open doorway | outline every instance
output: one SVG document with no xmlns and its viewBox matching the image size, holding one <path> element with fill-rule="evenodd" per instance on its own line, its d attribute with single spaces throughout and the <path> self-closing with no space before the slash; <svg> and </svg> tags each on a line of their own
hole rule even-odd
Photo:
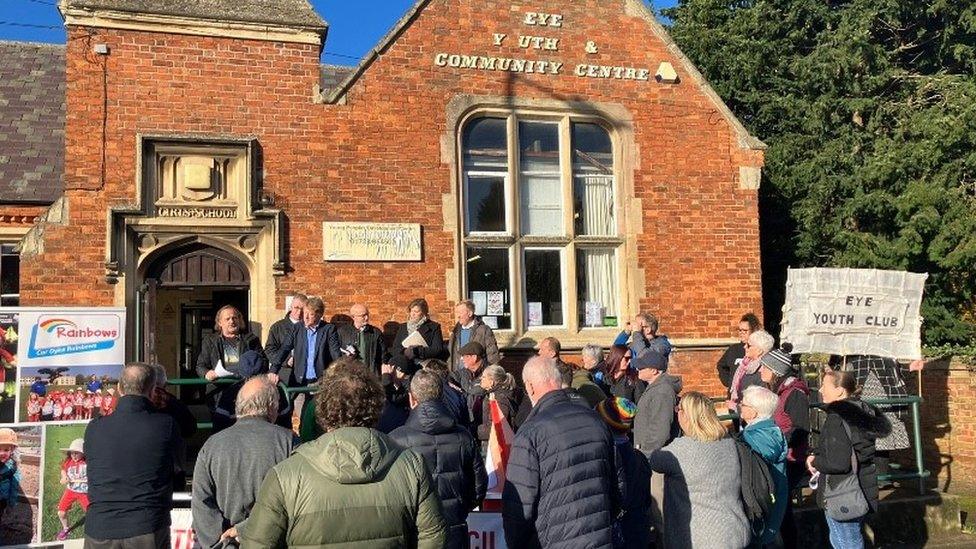
<svg viewBox="0 0 976 549">
<path fill-rule="evenodd" d="M 215 329 L 216 312 L 226 304 L 238 308 L 247 321 L 249 312 L 249 272 L 238 259 L 228 252 L 204 244 L 177 249 L 158 258 L 147 271 L 147 284 L 151 289 L 148 293 L 145 322 L 149 336 L 147 341 L 156 360 L 166 367 L 168 375 L 175 379 L 197 378 L 195 367 L 203 339 Z M 176 392 L 180 398 L 189 404 L 203 403 L 204 386 L 196 387 L 182 387 Z"/>
</svg>

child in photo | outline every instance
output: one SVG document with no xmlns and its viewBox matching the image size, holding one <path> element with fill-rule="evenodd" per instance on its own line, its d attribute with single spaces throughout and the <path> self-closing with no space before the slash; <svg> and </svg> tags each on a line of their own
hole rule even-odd
<svg viewBox="0 0 976 549">
<path fill-rule="evenodd" d="M 41 416 L 43 401 L 44 400 L 35 393 L 31 392 L 29 396 L 27 406 L 28 422 L 36 422 L 41 420 Z"/>
<path fill-rule="evenodd" d="M 103 398 L 101 391 L 101 387 L 99 389 L 93 392 L 92 399 L 92 409 L 93 417 L 100 417 Z"/>
<path fill-rule="evenodd" d="M 114 411 L 115 405 L 115 400 L 114 389 L 108 389 L 107 393 L 103 396 L 102 400 L 101 415 L 106 416 L 110 415 Z"/>
<path fill-rule="evenodd" d="M 21 475 L 16 454 L 18 443 L 17 433 L 9 428 L 0 428 L 0 521 L 7 508 L 11 508 L 17 504 L 20 493 L 20 487 Z"/>
<path fill-rule="evenodd" d="M 58 504 L 58 517 L 63 528 L 57 534 L 56 539 L 62 541 L 67 539 L 70 529 L 68 522 L 67 515 L 73 505 L 77 502 L 86 513 L 89 506 L 88 493 L 87 466 L 84 453 L 84 441 L 80 437 L 72 441 L 68 448 L 62 448 L 67 455 L 61 466 L 60 481 L 66 488 Z"/>
<path fill-rule="evenodd" d="M 70 420 L 75 419 L 74 414 L 74 402 L 73 395 L 69 392 L 63 396 L 61 400 L 62 402 L 62 420 Z"/>
<path fill-rule="evenodd" d="M 40 397 L 42 410 L 41 413 L 41 421 L 53 421 L 54 417 L 54 405 L 53 398 L 49 396 L 43 396 L 45 397 Z"/>
<path fill-rule="evenodd" d="M 53 421 L 61 421 L 63 417 L 64 404 L 63 399 L 64 398 L 53 395 L 51 397 L 54 402 L 53 407 Z"/>
<path fill-rule="evenodd" d="M 84 416 L 85 419 L 90 419 L 94 416 L 92 416 L 93 406 L 94 408 L 93 396 L 91 393 L 85 393 L 83 400 Z"/>
</svg>

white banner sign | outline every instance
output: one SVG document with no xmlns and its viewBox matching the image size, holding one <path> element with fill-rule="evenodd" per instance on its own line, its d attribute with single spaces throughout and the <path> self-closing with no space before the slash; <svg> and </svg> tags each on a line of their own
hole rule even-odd
<svg viewBox="0 0 976 549">
<path fill-rule="evenodd" d="M 125 364 L 125 308 L 19 308 L 19 323 L 18 364 L 19 368 Z"/>
<path fill-rule="evenodd" d="M 468 515 L 467 523 L 469 532 L 470 549 L 505 549 L 507 546 L 505 541 L 502 517 L 501 513 L 473 512 Z"/>
<path fill-rule="evenodd" d="M 912 360 L 921 358 L 920 330 L 922 321 L 919 312 L 924 284 L 928 275 L 897 271 L 858 269 L 813 268 L 809 269 L 791 269 L 788 274 L 783 322 L 782 340 L 793 344 L 795 353 L 828 353 L 842 355 L 864 354 Z"/>
</svg>

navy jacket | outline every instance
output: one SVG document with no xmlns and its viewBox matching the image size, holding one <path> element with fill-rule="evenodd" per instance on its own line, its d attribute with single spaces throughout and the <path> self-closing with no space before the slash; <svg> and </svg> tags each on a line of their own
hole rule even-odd
<svg viewBox="0 0 976 549">
<path fill-rule="evenodd" d="M 486 492 L 487 476 L 479 445 L 466 429 L 460 427 L 440 400 L 422 402 L 412 410 L 406 424 L 390 433 L 390 437 L 401 446 L 412 450 L 420 454 L 437 486 L 437 491 L 443 506 L 443 515 L 450 528 L 447 547 L 467 547 L 463 543 L 468 534 L 466 523 L 468 513 L 481 504 Z"/>
<path fill-rule="evenodd" d="M 156 411 L 148 399 L 141 396 L 123 396 L 119 400 L 114 414 L 93 419 L 86 428 L 84 445 L 87 464 L 90 506 L 86 515 L 86 536 L 102 540 L 124 539 L 150 533 L 169 525 L 172 502 L 174 455 L 181 441 L 177 422 L 168 414 Z"/>
<path fill-rule="evenodd" d="M 586 407 L 572 403 L 564 391 L 551 391 L 538 401 L 517 433 L 512 445 L 503 495 L 503 518 L 506 542 L 509 547 L 596 548 L 612 546 L 612 529 L 619 510 L 620 488 L 614 442 L 611 434 L 596 412 Z"/>
<path fill-rule="evenodd" d="M 271 369 L 272 373 L 278 373 L 290 354 L 294 349 L 293 374 L 293 380 L 288 380 L 290 384 L 304 385 L 307 381 L 306 376 L 306 359 L 308 351 L 307 330 L 303 322 L 295 325 L 289 338 L 284 341 L 276 356 L 271 362 Z M 338 334 L 334 325 L 320 320 L 316 330 L 317 334 L 314 366 L 316 373 L 316 379 L 321 379 L 325 371 L 332 362 L 341 357 Z"/>
</svg>

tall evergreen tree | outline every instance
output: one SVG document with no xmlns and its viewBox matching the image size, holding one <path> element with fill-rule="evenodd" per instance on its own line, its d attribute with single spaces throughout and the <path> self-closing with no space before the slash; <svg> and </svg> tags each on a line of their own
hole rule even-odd
<svg viewBox="0 0 976 549">
<path fill-rule="evenodd" d="M 749 129 L 769 145 L 760 199 L 767 321 L 778 323 L 787 266 L 869 267 L 930 273 L 922 309 L 925 341 L 929 344 L 968 343 L 976 337 L 974 310 L 976 280 L 976 0 L 683 0 L 674 8 L 665 11 L 673 37 Z"/>
</svg>

